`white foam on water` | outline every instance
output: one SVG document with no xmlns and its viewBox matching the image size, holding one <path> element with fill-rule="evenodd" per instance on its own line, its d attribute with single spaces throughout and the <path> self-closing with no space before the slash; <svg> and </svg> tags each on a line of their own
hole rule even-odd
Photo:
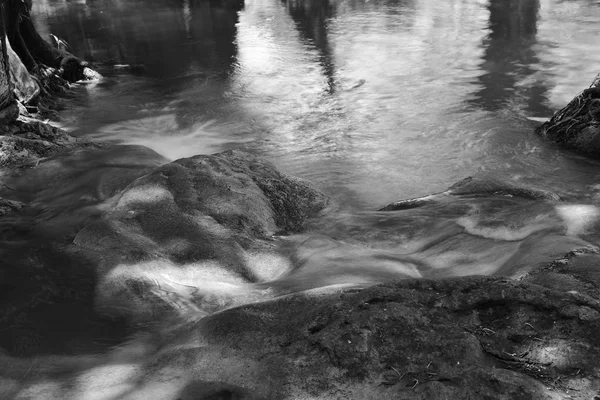
<svg viewBox="0 0 600 400">
<path fill-rule="evenodd" d="M 550 120 L 550 118 L 546 117 L 535 117 L 529 116 L 525 118 L 529 119 L 528 120 L 541 123 L 544 123 Z"/>
<path fill-rule="evenodd" d="M 117 142 L 127 144 L 141 145 L 150 148 L 168 159 L 173 160 L 184 157 L 189 157 L 200 154 L 210 154 L 223 150 L 224 145 L 233 139 L 237 142 L 250 141 L 249 137 L 243 140 L 239 137 L 232 138 L 231 132 L 241 131 L 239 127 L 232 123 L 224 123 L 214 120 L 203 121 L 186 127 L 180 126 L 177 116 L 173 114 L 165 114 L 132 120 L 124 121 L 103 127 L 96 133 L 86 136 L 94 140 Z"/>
<path fill-rule="evenodd" d="M 511 247 L 507 247 L 503 246 L 496 251 L 495 249 L 490 249 L 486 252 L 478 253 L 470 253 L 468 248 L 446 251 L 434 256 L 427 257 L 425 260 L 427 264 L 434 268 L 438 276 L 458 276 L 481 275 L 492 275 L 498 271 L 513 255 L 517 247 L 517 243 Z"/>
<path fill-rule="evenodd" d="M 550 228 L 554 226 L 550 221 L 542 222 L 534 222 L 518 228 L 509 227 L 505 225 L 493 226 L 488 226 L 482 225 L 478 219 L 470 216 L 466 216 L 457 219 L 456 223 L 464 228 L 468 234 L 489 239 L 505 241 L 519 241 L 524 239 L 533 233 L 543 229 Z"/>
<path fill-rule="evenodd" d="M 260 253 L 245 253 L 245 260 L 249 270 L 262 282 L 276 279 L 292 269 L 292 265 L 289 259 L 279 254 L 262 252 Z"/>
<path fill-rule="evenodd" d="M 96 307 L 135 317 L 152 317 L 155 312 L 169 308 L 170 312 L 182 315 L 192 314 L 200 317 L 226 308 L 267 299 L 271 296 L 268 290 L 256 288 L 236 273 L 215 261 L 210 261 L 178 265 L 166 260 L 155 260 L 131 265 L 120 265 L 111 270 L 98 285 L 96 299 Z"/>
<path fill-rule="evenodd" d="M 59 381 L 51 382 L 53 381 L 41 381 L 34 384 L 19 392 L 17 399 L 43 399 L 45 400 L 64 399 L 64 392 L 62 388 L 62 383 Z"/>
<path fill-rule="evenodd" d="M 158 186 L 144 185 L 140 187 L 134 187 L 124 192 L 124 193 L 119 200 L 119 204 L 134 203 L 155 203 L 167 200 L 173 200 L 173 194 L 166 189 Z"/>
<path fill-rule="evenodd" d="M 117 398 L 121 398 L 129 392 L 136 389 L 136 382 L 140 376 L 140 366 L 133 364 L 109 364 L 105 365 L 99 365 L 93 368 L 87 370 L 78 375 L 71 394 L 72 398 L 83 398 L 91 400 L 100 400 Z"/>
<path fill-rule="evenodd" d="M 600 215 L 600 211 L 595 205 L 575 204 L 570 205 L 560 205 L 555 207 L 558 214 L 562 219 L 567 229 L 567 235 L 579 235 L 584 233 L 596 222 L 597 222 Z"/>
<path fill-rule="evenodd" d="M 304 291 L 327 287 L 354 286 L 368 286 L 397 279 L 416 278 L 422 277 L 421 269 L 422 264 L 418 259 L 391 251 L 358 245 L 354 245 L 319 236 L 304 240 L 296 250 L 294 268 L 274 280 L 260 285 L 273 288 L 276 293 L 281 294 Z"/>
</svg>

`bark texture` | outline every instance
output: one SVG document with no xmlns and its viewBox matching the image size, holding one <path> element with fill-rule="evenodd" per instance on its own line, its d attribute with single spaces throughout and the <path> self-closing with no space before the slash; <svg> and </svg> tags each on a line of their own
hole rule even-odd
<svg viewBox="0 0 600 400">
<path fill-rule="evenodd" d="M 0 123 L 5 123 L 9 120 L 16 118 L 17 110 L 11 85 L 10 80 L 9 63 L 8 59 L 7 44 L 5 32 L 5 1 L 3 0 L 0 4 L 0 68 Z"/>
<path fill-rule="evenodd" d="M 37 31 L 30 16 L 32 0 L 2 0 L 3 18 L 7 38 L 12 48 L 31 73 L 37 73 L 41 65 L 56 69 L 61 77 L 72 82 L 85 78 L 84 71 L 87 63 L 67 52 L 55 48 L 42 38 Z"/>
</svg>

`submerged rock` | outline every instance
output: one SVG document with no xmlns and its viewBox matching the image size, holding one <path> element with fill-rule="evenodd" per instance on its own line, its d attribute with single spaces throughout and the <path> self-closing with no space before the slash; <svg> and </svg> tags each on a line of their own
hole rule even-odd
<svg viewBox="0 0 600 400">
<path fill-rule="evenodd" d="M 447 196 L 484 197 L 498 196 L 513 197 L 531 200 L 561 201 L 560 195 L 543 189 L 530 186 L 521 185 L 517 185 L 511 182 L 498 179 L 494 177 L 484 176 L 482 177 L 468 177 L 456 183 L 443 192 L 433 194 L 419 198 L 401 200 L 387 205 L 379 209 L 379 211 L 393 211 L 409 209 L 420 207 L 442 199 Z"/>
<path fill-rule="evenodd" d="M 24 204 L 20 202 L 12 200 L 6 199 L 0 197 L 0 217 L 5 215 L 13 211 L 19 210 L 23 208 Z"/>
<path fill-rule="evenodd" d="M 509 182 L 489 177 L 468 177 L 452 185 L 447 191 L 448 194 L 455 196 L 502 196 L 515 197 L 532 200 L 538 200 L 559 201 L 562 199 L 557 194 L 546 190 L 529 186 L 522 186 Z"/>
</svg>

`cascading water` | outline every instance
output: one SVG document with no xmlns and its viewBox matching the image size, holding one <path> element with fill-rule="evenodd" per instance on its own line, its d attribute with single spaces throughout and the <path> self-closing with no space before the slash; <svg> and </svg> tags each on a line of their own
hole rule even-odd
<svg viewBox="0 0 600 400">
<path fill-rule="evenodd" d="M 139 279 L 144 290 L 172 307 L 180 324 L 193 322 L 220 310 L 304 291 L 335 291 L 342 287 L 363 287 L 405 278 L 432 278 L 481 275 L 518 277 L 574 249 L 595 248 L 600 230 L 600 189 L 597 183 L 598 162 L 566 151 L 534 135 L 533 128 L 592 81 L 600 61 L 595 45 L 600 9 L 589 1 L 565 2 L 555 0 L 357 1 L 346 0 L 306 1 L 248 0 L 240 12 L 206 2 L 114 2 L 34 3 L 37 28 L 67 40 L 72 51 L 96 62 L 104 78 L 74 89 L 56 123 L 80 137 L 126 145 L 116 152 L 92 150 L 5 177 L 0 193 L 35 203 L 44 213 L 23 219 L 3 220 L 16 232 L 36 223 L 34 242 L 43 242 L 45 237 L 74 234 L 118 203 L 117 194 L 138 177 L 170 160 L 231 149 L 243 149 L 270 160 L 284 172 L 310 180 L 334 200 L 329 212 L 310 222 L 302 234 L 275 238 L 273 252 L 246 253 L 243 261 L 256 279 L 250 283 L 216 262 L 177 265 L 165 260 L 119 265 L 102 276 L 97 288 L 96 307 L 125 310 L 146 325 L 153 315 L 143 304 L 114 304 L 127 279 Z M 139 335 L 107 354 L 67 361 L 43 360 L 39 370 L 52 371 L 53 363 L 90 368 L 78 381 L 78 393 L 92 393 L 92 386 L 122 383 L 120 374 L 134 376 L 138 360 L 158 348 L 151 335 Z M 466 176 L 484 176 L 512 187 L 536 188 L 553 194 L 551 198 L 522 197 L 516 192 L 476 192 L 453 196 L 442 192 Z M 21 235 L 2 250 L 7 257 L 28 250 L 28 235 Z M 404 209 L 375 211 L 391 202 L 433 194 Z M 45 390 L 61 392 L 50 379 L 27 390 L 32 397 Z M 168 331 L 168 322 L 155 321 L 147 331 Z M 32 366 L 23 360 L 16 371 L 23 374 Z"/>
</svg>

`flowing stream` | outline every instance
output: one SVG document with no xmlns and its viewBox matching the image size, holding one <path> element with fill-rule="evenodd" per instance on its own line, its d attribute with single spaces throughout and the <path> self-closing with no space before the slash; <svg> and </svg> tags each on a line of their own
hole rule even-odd
<svg viewBox="0 0 600 400">
<path fill-rule="evenodd" d="M 240 148 L 271 160 L 282 171 L 308 179 L 333 198 L 340 212 L 312 223 L 307 234 L 290 238 L 296 252 L 310 254 L 299 271 L 279 279 L 284 292 L 335 284 L 380 282 L 398 276 L 427 277 L 479 274 L 519 275 L 578 246 L 595 244 L 600 188 L 597 181 L 599 162 L 563 150 L 533 134 L 534 127 L 590 84 L 600 66 L 600 56 L 595 48 L 600 32 L 600 7 L 593 1 L 523 0 L 457 0 L 438 2 L 415 0 L 247 0 L 242 8 L 203 1 L 36 1 L 36 24 L 41 32 L 55 35 L 68 43 L 72 52 L 94 62 L 105 78 L 79 87 L 66 99 L 57 123 L 79 137 L 149 147 L 167 160 Z M 565 201 L 559 205 L 520 199 L 464 199 L 420 209 L 381 214 L 373 211 L 390 202 L 441 192 L 455 182 L 472 175 L 492 177 L 517 185 L 532 185 L 558 194 Z M 71 199 L 63 187 L 40 200 L 53 202 L 55 213 L 70 212 Z M 105 164 L 83 161 L 86 179 L 102 181 Z M 145 159 L 147 151 L 133 149 L 122 160 Z M 90 188 L 75 181 L 70 196 Z M 33 176 L 26 186 L 35 188 L 41 178 Z"/>
<path fill-rule="evenodd" d="M 272 161 L 280 170 L 312 181 L 346 210 L 373 210 L 393 201 L 435 193 L 470 175 L 486 174 L 518 184 L 532 184 L 557 193 L 565 200 L 594 207 L 600 193 L 597 180 L 598 162 L 567 152 L 537 137 L 532 129 L 592 82 L 600 64 L 596 45 L 600 32 L 600 8 L 595 1 L 521 0 L 455 0 L 441 2 L 402 0 L 246 0 L 244 8 L 224 7 L 207 1 L 46 1 L 35 2 L 38 30 L 65 39 L 72 52 L 94 62 L 105 76 L 104 80 L 77 89 L 60 114 L 60 124 L 77 136 L 149 147 L 169 160 L 233 148 L 248 150 Z M 505 240 L 513 240 L 528 222 L 518 213 L 552 215 L 532 207 L 535 211 L 513 211 L 484 216 L 502 225 Z M 454 220 L 457 216 L 440 209 L 420 219 Z M 350 218 L 347 223 L 367 230 L 369 223 Z M 335 236 L 329 220 L 320 228 Z M 466 218 L 473 224 L 477 203 Z M 571 218 L 588 218 L 594 211 L 575 215 Z"/>
<path fill-rule="evenodd" d="M 534 135 L 534 128 L 590 84 L 600 69 L 600 4 L 593 0 L 246 0 L 243 8 L 226 1 L 184 0 L 40 0 L 34 2 L 35 23 L 43 36 L 55 35 L 67 43 L 71 52 L 92 62 L 104 77 L 98 81 L 78 85 L 60 100 L 64 106 L 53 123 L 82 138 L 131 145 L 43 161 L 39 168 L 21 171 L 5 181 L 0 196 L 18 196 L 41 213 L 3 219 L 0 232 L 6 237 L 0 255 L 5 259 L 48 257 L 59 265 L 63 260 L 43 244 L 49 238 L 73 236 L 114 204 L 114 195 L 143 171 L 175 159 L 231 149 L 243 149 L 273 162 L 281 171 L 307 179 L 333 199 L 333 211 L 309 223 L 306 232 L 284 238 L 276 254 L 253 255 L 246 260 L 260 283 L 243 282 L 214 264 L 201 268 L 160 260 L 146 264 L 117 266 L 99 284 L 97 302 L 111 301 L 111 282 L 122 282 L 132 275 L 146 280 L 154 294 L 196 318 L 224 308 L 305 290 L 369 285 L 405 277 L 430 278 L 484 274 L 518 277 L 572 250 L 596 245 L 600 239 L 600 162 L 567 151 Z M 148 341 L 132 339 L 129 345 L 112 350 L 105 367 L 92 368 L 68 388 L 60 383 L 39 382 L 24 391 L 23 398 L 143 398 L 143 392 L 118 382 L 137 368 L 128 360 L 153 351 Z M 554 193 L 551 201 L 508 195 L 426 196 L 423 207 L 384 212 L 376 210 L 391 202 L 439 193 L 470 175 Z M 42 315 L 63 335 L 86 351 L 106 352 L 106 346 L 89 347 L 99 337 L 121 335 L 81 322 L 82 328 L 72 328 L 69 313 L 82 311 L 70 304 L 53 317 Z M 19 380 L 31 373 L 39 359 L 4 359 L 5 371 L 20 371 Z M 147 386 L 148 393 L 175 393 L 169 379 Z M 96 363 L 94 358 L 64 361 L 85 368 Z M 51 370 L 63 361 L 39 361 Z M 63 272 L 77 279 L 77 270 Z M 33 236 L 26 225 L 36 223 Z"/>
<path fill-rule="evenodd" d="M 345 205 L 371 209 L 399 199 L 421 196 L 440 191 L 464 177 L 485 171 L 516 181 L 534 183 L 568 196 L 594 195 L 597 164 L 545 143 L 534 135 L 535 120 L 547 118 L 589 84 L 598 72 L 600 57 L 595 47 L 600 33 L 600 7 L 594 1 L 522 0 L 457 0 L 438 2 L 419 0 L 288 0 L 248 0 L 241 11 L 219 7 L 210 2 L 189 0 L 173 1 L 68 1 L 49 0 L 36 2 L 35 14 L 40 31 L 66 40 L 72 52 L 96 63 L 107 79 L 78 90 L 61 114 L 62 125 L 78 136 L 146 145 L 169 159 L 212 153 L 231 148 L 246 149 L 272 161 L 284 171 L 310 180 Z"/>
<path fill-rule="evenodd" d="M 600 163 L 562 149 L 535 136 L 533 128 L 589 85 L 599 69 L 600 7 L 596 1 L 524 0 L 246 0 L 244 7 L 223 6 L 223 2 L 191 0 L 42 0 L 34 2 L 35 23 L 42 34 L 54 34 L 69 44 L 71 52 L 93 62 L 104 77 L 96 82 L 78 85 L 62 101 L 65 106 L 54 123 L 83 138 L 148 147 L 123 146 L 117 153 L 97 152 L 93 157 L 73 156 L 18 175 L 9 184 L 45 210 L 41 218 L 49 220 L 33 239 L 24 237 L 9 252 L 20 253 L 28 241 L 43 241 L 46 236 L 72 235 L 112 204 L 91 205 L 94 196 L 109 197 L 119 182 L 143 168 L 159 165 L 179 158 L 240 148 L 272 161 L 280 170 L 309 180 L 334 200 L 335 211 L 309 224 L 306 233 L 286 238 L 280 256 L 289 251 L 295 263 L 265 255 L 248 261 L 263 283 L 254 286 L 228 278 L 223 272 L 163 264 L 117 268 L 108 275 L 117 280 L 140 269 L 176 303 L 191 298 L 193 293 L 205 293 L 206 302 L 191 308 L 202 313 L 287 293 L 335 285 L 365 285 L 408 277 L 439 277 L 483 274 L 519 276 L 574 249 L 595 246 L 599 238 Z M 439 196 L 427 207 L 389 212 L 375 211 L 390 202 L 439 193 L 467 176 L 479 176 L 556 193 L 563 201 L 541 201 L 510 196 Z"/>
</svg>

